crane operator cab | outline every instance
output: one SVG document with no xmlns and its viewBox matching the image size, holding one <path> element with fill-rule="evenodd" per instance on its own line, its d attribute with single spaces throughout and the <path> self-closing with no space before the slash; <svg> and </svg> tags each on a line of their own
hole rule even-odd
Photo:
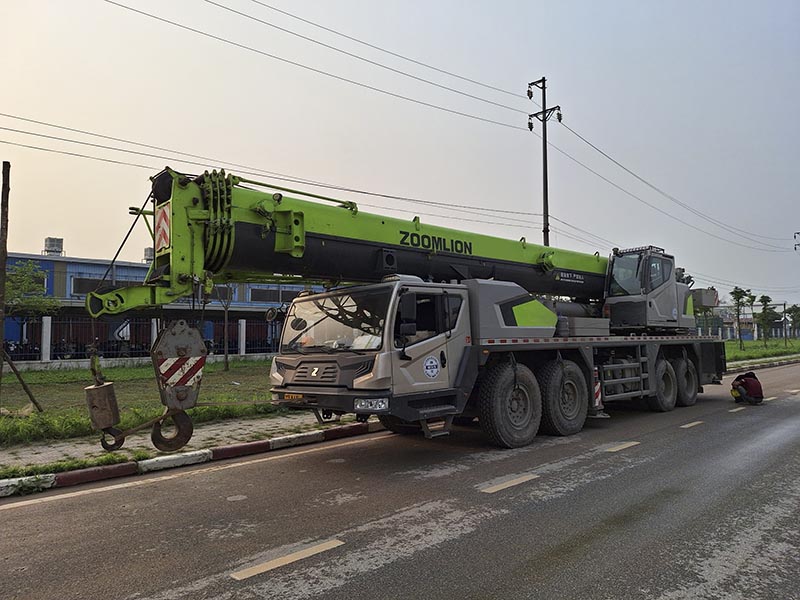
<svg viewBox="0 0 800 600">
<path fill-rule="evenodd" d="M 693 303 L 688 279 L 684 277 L 681 269 L 676 269 L 673 256 L 666 254 L 663 249 L 653 246 L 622 250 L 614 249 L 609 261 L 608 284 L 604 307 L 604 316 L 610 319 L 610 328 L 617 333 L 661 330 L 689 330 L 694 326 Z"/>
</svg>

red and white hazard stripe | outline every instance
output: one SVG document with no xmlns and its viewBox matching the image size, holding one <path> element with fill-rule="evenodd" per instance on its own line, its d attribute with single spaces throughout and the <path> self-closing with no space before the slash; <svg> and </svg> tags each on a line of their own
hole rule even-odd
<svg viewBox="0 0 800 600">
<path fill-rule="evenodd" d="M 170 203 L 168 202 L 157 207 L 155 217 L 155 251 L 157 252 L 170 246 L 170 230 L 171 226 L 170 215 Z"/>
<path fill-rule="evenodd" d="M 202 374 L 202 370 L 206 360 L 205 356 L 198 357 L 189 357 L 167 358 L 159 361 L 158 367 L 161 378 L 162 384 L 168 386 L 190 386 L 200 381 Z"/>
<path fill-rule="evenodd" d="M 601 392 L 601 383 L 599 377 L 599 371 L 596 366 L 594 369 L 594 407 L 599 410 L 602 410 L 604 407 L 602 403 Z"/>
</svg>

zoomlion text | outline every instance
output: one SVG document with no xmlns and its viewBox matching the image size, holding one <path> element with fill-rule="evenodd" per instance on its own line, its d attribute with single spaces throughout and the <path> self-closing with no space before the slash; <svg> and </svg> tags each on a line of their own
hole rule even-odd
<svg viewBox="0 0 800 600">
<path fill-rule="evenodd" d="M 451 252 L 460 254 L 473 255 L 472 242 L 463 240 L 441 237 L 443 236 L 432 236 L 425 234 L 419 234 L 415 232 L 400 231 L 401 237 L 400 243 L 401 245 L 438 251 Z"/>
</svg>

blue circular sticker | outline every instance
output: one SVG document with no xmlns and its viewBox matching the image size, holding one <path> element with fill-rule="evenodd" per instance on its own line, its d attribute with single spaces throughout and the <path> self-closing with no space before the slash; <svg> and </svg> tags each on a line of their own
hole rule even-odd
<svg viewBox="0 0 800 600">
<path fill-rule="evenodd" d="M 428 356 L 425 360 L 423 364 L 424 374 L 428 377 L 433 379 L 437 377 L 440 371 L 439 362 L 437 358 L 433 356 Z"/>
</svg>

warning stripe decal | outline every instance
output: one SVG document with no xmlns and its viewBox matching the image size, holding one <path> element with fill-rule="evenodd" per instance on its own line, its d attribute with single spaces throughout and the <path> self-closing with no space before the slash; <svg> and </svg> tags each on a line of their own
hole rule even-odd
<svg viewBox="0 0 800 600">
<path fill-rule="evenodd" d="M 206 357 L 202 356 L 199 357 L 184 357 L 163 359 L 159 361 L 159 372 L 164 385 L 173 386 L 181 385 L 182 386 L 191 385 L 201 378 L 201 371 L 205 363 Z"/>
</svg>

